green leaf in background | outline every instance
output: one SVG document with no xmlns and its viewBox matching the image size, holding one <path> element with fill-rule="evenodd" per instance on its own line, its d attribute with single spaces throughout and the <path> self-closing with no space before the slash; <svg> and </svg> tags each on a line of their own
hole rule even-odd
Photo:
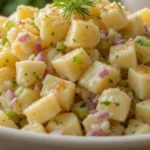
<svg viewBox="0 0 150 150">
<path fill-rule="evenodd" d="M 25 5 L 29 5 L 41 8 L 44 7 L 47 3 L 51 3 L 53 1 L 51 0 L 4 0 L 6 1 L 0 0 L 0 11 L 1 11 L 0 13 L 5 15 L 9 15 L 13 13 L 16 9 L 18 5 L 23 4 Z"/>
</svg>

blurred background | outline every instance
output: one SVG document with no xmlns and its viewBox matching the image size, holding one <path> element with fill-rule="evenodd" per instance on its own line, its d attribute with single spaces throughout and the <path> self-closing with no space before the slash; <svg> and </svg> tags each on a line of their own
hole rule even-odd
<svg viewBox="0 0 150 150">
<path fill-rule="evenodd" d="M 44 6 L 45 6 L 46 3 L 50 3 L 53 1 L 51 0 L 0 0 L 0 14 L 3 15 L 8 15 L 15 11 L 17 6 L 17 5 L 22 4 L 35 6 L 41 8 Z"/>
<path fill-rule="evenodd" d="M 9 15 L 15 11 L 17 6 L 20 4 L 30 5 L 35 6 L 40 8 L 44 7 L 46 3 L 50 3 L 54 0 L 0 0 L 0 15 L 4 15 L 8 16 Z M 112 1 L 119 1 L 117 0 L 109 0 Z"/>
</svg>

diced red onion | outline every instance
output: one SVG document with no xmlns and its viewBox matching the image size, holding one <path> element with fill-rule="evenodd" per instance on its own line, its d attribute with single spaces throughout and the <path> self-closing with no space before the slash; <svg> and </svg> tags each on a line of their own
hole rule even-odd
<svg viewBox="0 0 150 150">
<path fill-rule="evenodd" d="M 99 77 L 102 79 L 108 75 L 109 75 L 109 71 L 105 68 L 102 68 L 99 74 Z"/>
<path fill-rule="evenodd" d="M 45 56 L 44 52 L 40 52 L 35 58 L 34 60 L 37 61 L 44 61 L 45 60 Z"/>
<path fill-rule="evenodd" d="M 125 40 L 119 37 L 117 38 L 113 41 L 113 45 L 116 45 L 121 44 L 125 42 Z"/>
<path fill-rule="evenodd" d="M 89 114 L 93 114 L 97 113 L 97 110 L 95 109 L 92 110 L 91 111 L 90 109 Z"/>
<path fill-rule="evenodd" d="M 145 31 L 145 35 L 148 37 L 150 37 L 150 32 L 148 27 L 149 26 L 145 24 L 144 27 Z"/>
<path fill-rule="evenodd" d="M 108 36 L 109 32 L 108 30 L 101 30 L 100 33 L 106 36 Z"/>
<path fill-rule="evenodd" d="M 15 93 L 9 90 L 7 90 L 5 94 L 5 97 L 9 99 L 10 100 L 11 100 L 15 97 Z"/>
<path fill-rule="evenodd" d="M 38 38 L 35 42 L 35 48 L 36 52 L 41 52 L 42 50 L 42 41 L 39 39 Z"/>
<path fill-rule="evenodd" d="M 17 38 L 18 41 L 21 42 L 30 42 L 31 40 L 31 38 L 29 34 L 27 33 L 19 33 L 18 37 Z"/>
<path fill-rule="evenodd" d="M 63 133 L 61 129 L 59 130 L 59 129 L 52 132 L 51 133 L 51 134 L 58 135 L 62 135 Z"/>
<path fill-rule="evenodd" d="M 146 24 L 145 23 L 144 28 L 146 32 L 150 30 L 148 30 L 148 25 Z"/>
<path fill-rule="evenodd" d="M 53 75 L 54 71 L 51 69 L 46 69 L 44 74 L 44 78 L 45 77 L 49 74 Z"/>
<path fill-rule="evenodd" d="M 37 84 L 34 85 L 34 90 L 37 91 L 41 90 L 40 89 L 39 85 Z"/>
<path fill-rule="evenodd" d="M 16 97 L 13 99 L 12 99 L 9 105 L 11 106 L 19 99 Z"/>
<path fill-rule="evenodd" d="M 109 118 L 110 115 L 109 112 L 108 112 L 104 110 L 105 111 L 99 111 L 93 115 L 99 120 L 101 119 L 105 119 Z"/>
<path fill-rule="evenodd" d="M 61 76 L 61 78 L 68 81 L 69 80 L 68 77 L 64 76 Z"/>
<path fill-rule="evenodd" d="M 91 92 L 90 95 L 90 99 L 93 100 L 96 96 L 96 94 Z"/>
<path fill-rule="evenodd" d="M 92 102 L 88 102 L 86 105 L 89 111 L 94 110 L 96 107 L 94 103 Z"/>
<path fill-rule="evenodd" d="M 97 130 L 93 130 L 89 131 L 86 135 L 87 136 L 104 136 L 104 134 Z"/>
<path fill-rule="evenodd" d="M 110 132 L 110 128 L 109 130 L 110 127 L 110 125 L 109 121 L 103 121 L 100 127 L 100 129 L 106 133 Z"/>
<path fill-rule="evenodd" d="M 100 128 L 99 124 L 92 124 L 91 127 L 92 130 L 98 130 L 99 132 Z"/>
<path fill-rule="evenodd" d="M 90 95 L 90 99 L 91 99 L 93 103 L 97 103 L 98 101 L 99 96 L 96 94 L 91 92 Z"/>
</svg>

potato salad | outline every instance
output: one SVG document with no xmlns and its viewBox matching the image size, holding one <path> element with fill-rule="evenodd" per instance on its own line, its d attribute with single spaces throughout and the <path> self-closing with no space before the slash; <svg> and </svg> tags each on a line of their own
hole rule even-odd
<svg viewBox="0 0 150 150">
<path fill-rule="evenodd" d="M 107 136 L 116 136 L 133 135 L 150 134 L 150 37 L 150 9 L 146 8 L 134 13 L 128 12 L 124 6 L 119 3 L 106 0 L 55 0 L 52 4 L 48 4 L 42 9 L 35 8 L 30 6 L 19 5 L 14 13 L 8 17 L 0 16 L 0 126 L 18 129 L 19 130 L 42 133 L 50 135 L 92 136 L 96 136 L 100 137 Z"/>
</svg>

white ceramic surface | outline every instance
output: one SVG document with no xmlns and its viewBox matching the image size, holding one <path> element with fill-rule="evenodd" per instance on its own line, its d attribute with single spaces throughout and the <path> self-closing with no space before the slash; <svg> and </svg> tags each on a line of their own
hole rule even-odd
<svg viewBox="0 0 150 150">
<path fill-rule="evenodd" d="M 150 8 L 150 0 L 119 0 L 123 3 L 122 4 L 126 6 L 127 10 L 132 11 L 130 12 L 134 12 L 140 9 L 145 8 L 145 7 Z"/>
<path fill-rule="evenodd" d="M 0 150 L 150 150 L 150 135 L 136 136 L 116 137 L 79 137 L 61 136 L 32 133 L 11 129 L 3 127 L 0 127 Z"/>
</svg>

